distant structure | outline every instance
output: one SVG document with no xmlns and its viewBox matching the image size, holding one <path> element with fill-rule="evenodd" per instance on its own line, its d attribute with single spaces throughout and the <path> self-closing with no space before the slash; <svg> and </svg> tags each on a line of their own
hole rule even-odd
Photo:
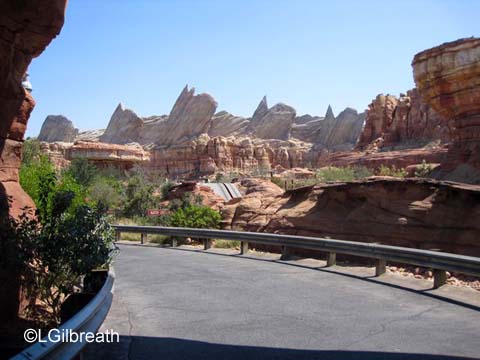
<svg viewBox="0 0 480 360">
<path fill-rule="evenodd" d="M 33 89 L 32 90 L 32 86 L 29 80 L 29 74 L 27 73 L 24 74 L 22 81 L 22 85 L 27 91 L 31 93 Z"/>
</svg>

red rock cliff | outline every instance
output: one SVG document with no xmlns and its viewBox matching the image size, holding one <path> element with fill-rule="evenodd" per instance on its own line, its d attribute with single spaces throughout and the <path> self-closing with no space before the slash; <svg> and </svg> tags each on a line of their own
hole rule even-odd
<svg viewBox="0 0 480 360">
<path fill-rule="evenodd" d="M 460 175 L 470 174 L 472 182 L 480 181 L 480 38 L 468 38 L 446 43 L 422 52 L 415 56 L 412 64 L 416 85 L 423 100 L 430 105 L 446 120 L 453 121 L 455 128 L 453 134 L 453 143 L 449 149 L 449 159 L 444 168 L 445 175 L 451 171 L 450 178 L 454 179 Z"/>
<path fill-rule="evenodd" d="M 66 0 L 36 0 L 22 1 L 0 0 L 0 219 L 4 220 L 10 216 L 16 217 L 23 212 L 22 208 L 26 206 L 33 207 L 33 203 L 21 188 L 18 182 L 18 171 L 21 161 L 23 139 L 29 117 L 35 103 L 32 97 L 24 89 L 21 84 L 22 79 L 32 59 L 40 55 L 45 48 L 60 31 L 63 25 Z M 1 296 L 0 323 L 4 326 L 8 326 L 8 322 L 16 319 L 20 304 L 19 295 L 19 273 L 11 272 L 1 268 L 0 275 L 0 292 Z"/>
</svg>

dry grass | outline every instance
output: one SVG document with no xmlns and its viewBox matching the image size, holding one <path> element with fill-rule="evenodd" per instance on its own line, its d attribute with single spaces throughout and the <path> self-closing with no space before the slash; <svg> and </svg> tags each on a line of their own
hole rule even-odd
<svg viewBox="0 0 480 360">
<path fill-rule="evenodd" d="M 217 248 L 236 249 L 240 249 L 240 246 L 241 242 L 236 240 L 226 240 L 218 239 L 214 241 L 214 247 Z"/>
</svg>

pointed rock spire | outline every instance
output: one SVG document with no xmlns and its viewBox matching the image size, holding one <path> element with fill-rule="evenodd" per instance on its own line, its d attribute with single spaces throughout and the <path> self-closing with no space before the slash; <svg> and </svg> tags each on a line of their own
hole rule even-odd
<svg viewBox="0 0 480 360">
<path fill-rule="evenodd" d="M 267 113 L 269 109 L 268 108 L 267 99 L 266 95 L 265 95 L 260 102 L 252 116 L 251 122 L 257 122 Z"/>
<path fill-rule="evenodd" d="M 331 119 L 335 119 L 335 118 L 331 105 L 329 105 L 326 112 L 325 116 L 325 120 Z"/>
</svg>

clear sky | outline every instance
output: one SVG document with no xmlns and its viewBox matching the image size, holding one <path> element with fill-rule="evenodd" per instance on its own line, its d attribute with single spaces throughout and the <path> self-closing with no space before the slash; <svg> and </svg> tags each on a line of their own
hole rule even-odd
<svg viewBox="0 0 480 360">
<path fill-rule="evenodd" d="M 50 114 L 64 114 L 81 130 L 104 128 L 117 104 L 121 102 L 142 116 L 168 114 L 181 89 L 187 84 L 195 87 L 197 91 L 210 93 L 219 102 L 218 110 L 226 110 L 237 115 L 250 117 L 263 95 L 267 95 L 269 106 L 283 102 L 295 107 L 298 114 L 323 115 L 330 103 L 336 115 L 347 106 L 363 111 L 378 93 L 398 94 L 414 87 L 411 64 L 414 54 L 424 49 L 463 37 L 480 36 L 480 1 L 476 0 L 328 1 L 310 0 L 69 0 L 65 24 L 62 31 L 41 56 L 33 61 L 29 70 L 37 104 L 29 123 L 27 136 L 37 136 L 44 118 Z"/>
</svg>

